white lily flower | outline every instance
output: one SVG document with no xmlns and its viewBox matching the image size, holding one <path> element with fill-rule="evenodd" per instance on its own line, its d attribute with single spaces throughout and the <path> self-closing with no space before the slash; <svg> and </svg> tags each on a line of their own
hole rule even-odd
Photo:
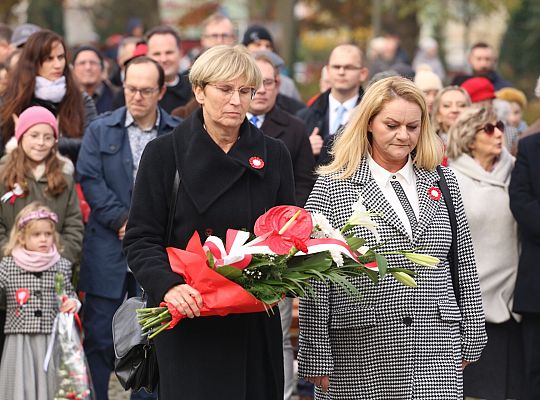
<svg viewBox="0 0 540 400">
<path fill-rule="evenodd" d="M 352 205 L 353 212 L 348 221 L 346 226 L 362 226 L 368 229 L 375 237 L 378 244 L 381 240 L 381 239 L 377 229 L 378 225 L 375 221 L 372 220 L 372 217 L 379 217 L 383 214 L 376 212 L 368 211 L 362 201 L 364 200 L 360 198 L 359 200 Z"/>
</svg>

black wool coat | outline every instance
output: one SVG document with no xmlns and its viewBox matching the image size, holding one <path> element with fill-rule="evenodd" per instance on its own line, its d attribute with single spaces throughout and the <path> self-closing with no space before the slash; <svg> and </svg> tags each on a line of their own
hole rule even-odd
<svg viewBox="0 0 540 400">
<path fill-rule="evenodd" d="M 171 287 L 183 283 L 183 279 L 170 269 L 165 249 L 168 209 L 175 169 L 179 169 L 181 180 L 176 207 L 172 245 L 183 249 L 194 231 L 198 232 L 202 239 L 211 234 L 224 238 L 227 228 L 252 230 L 257 217 L 273 206 L 295 203 L 293 173 L 289 154 L 284 144 L 266 136 L 246 120 L 240 128 L 240 138 L 228 153 L 224 153 L 203 128 L 202 111 L 198 110 L 171 133 L 149 143 L 144 151 L 136 180 L 124 244 L 129 266 L 149 296 L 149 305 L 156 305 Z M 279 313 L 276 306 L 274 315 L 269 317 L 265 312 L 231 315 L 224 317 L 204 317 L 182 320 L 178 326 L 159 335 L 155 340 L 160 373 L 159 392 L 160 400 L 178 399 L 267 400 L 281 400 L 283 396 L 283 367 L 281 327 Z M 253 168 L 250 163 L 251 157 L 258 157 L 264 161 L 264 167 L 260 169 Z"/>
</svg>

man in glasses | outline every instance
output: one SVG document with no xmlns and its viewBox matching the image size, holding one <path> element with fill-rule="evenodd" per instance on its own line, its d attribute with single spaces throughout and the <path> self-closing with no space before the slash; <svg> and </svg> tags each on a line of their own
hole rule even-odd
<svg viewBox="0 0 540 400">
<path fill-rule="evenodd" d="M 365 60 L 362 50 L 358 46 L 350 44 L 344 44 L 334 48 L 330 55 L 327 65 L 328 78 L 330 85 L 330 89 L 320 95 L 316 101 L 307 109 L 300 111 L 297 115 L 304 120 L 310 133 L 310 140 L 313 154 L 316 158 L 317 165 L 326 164 L 329 160 L 328 149 L 335 135 L 348 120 L 354 107 L 360 102 L 364 92 L 361 85 L 367 79 L 368 71 L 364 64 Z"/>
<path fill-rule="evenodd" d="M 105 114 L 93 121 L 86 130 L 78 159 L 77 170 L 85 197 L 92 209 L 86 229 L 83 245 L 83 260 L 81 264 L 80 287 L 86 294 L 84 322 L 85 334 L 85 350 L 98 400 L 106 399 L 109 379 L 114 365 L 114 357 L 111 326 L 114 313 L 126 296 L 131 297 L 137 294 L 137 285 L 124 257 L 121 245 L 124 235 L 135 177 L 144 148 L 151 140 L 174 129 L 180 122 L 157 105 L 165 92 L 165 74 L 158 62 L 144 55 L 131 60 L 126 67 L 123 88 L 126 106 Z M 143 394 L 137 393 L 130 398 L 143 398 Z"/>
<path fill-rule="evenodd" d="M 203 32 L 200 40 L 203 51 L 208 49 L 217 45 L 234 45 L 236 41 L 236 37 L 233 22 L 228 18 L 220 14 L 213 14 L 203 22 Z"/>
</svg>

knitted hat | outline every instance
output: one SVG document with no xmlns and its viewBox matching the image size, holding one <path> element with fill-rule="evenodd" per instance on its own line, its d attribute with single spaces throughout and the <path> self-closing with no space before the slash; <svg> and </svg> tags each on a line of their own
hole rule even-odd
<svg viewBox="0 0 540 400">
<path fill-rule="evenodd" d="M 472 102 L 474 103 L 495 98 L 495 91 L 494 86 L 488 78 L 482 77 L 474 77 L 469 79 L 468 79 L 461 84 L 461 87 L 467 91 L 470 96 Z"/>
<path fill-rule="evenodd" d="M 505 101 L 518 103 L 521 109 L 525 109 L 527 105 L 527 99 L 524 93 L 517 89 L 509 87 L 505 87 L 496 92 L 497 99 L 505 100 Z"/>
<path fill-rule="evenodd" d="M 441 90 L 443 86 L 441 80 L 438 75 L 431 71 L 425 70 L 418 70 L 415 75 L 414 80 L 415 85 L 421 90 L 425 91 L 428 90 Z"/>
<path fill-rule="evenodd" d="M 245 47 L 251 43 L 256 42 L 260 40 L 266 40 L 270 41 L 273 47 L 273 40 L 271 35 L 269 31 L 265 27 L 258 25 L 253 25 L 248 28 L 244 34 L 243 38 L 242 43 Z"/>
<path fill-rule="evenodd" d="M 55 138 L 58 138 L 58 126 L 57 121 L 55 117 L 50 111 L 43 107 L 37 106 L 32 106 L 23 111 L 19 116 L 18 122 L 16 127 L 15 136 L 18 142 L 21 138 L 32 126 L 39 124 L 47 124 L 52 127 L 54 132 Z"/>
</svg>

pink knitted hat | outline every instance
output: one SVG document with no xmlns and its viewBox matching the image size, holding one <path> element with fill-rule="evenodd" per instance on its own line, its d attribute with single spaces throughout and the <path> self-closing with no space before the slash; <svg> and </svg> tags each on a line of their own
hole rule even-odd
<svg viewBox="0 0 540 400">
<path fill-rule="evenodd" d="M 50 111 L 43 107 L 37 106 L 32 106 L 23 111 L 19 116 L 19 118 L 15 132 L 15 136 L 18 142 L 21 138 L 32 126 L 39 124 L 47 124 L 51 126 L 54 132 L 55 138 L 58 138 L 58 126 L 57 121 L 55 117 Z"/>
</svg>

